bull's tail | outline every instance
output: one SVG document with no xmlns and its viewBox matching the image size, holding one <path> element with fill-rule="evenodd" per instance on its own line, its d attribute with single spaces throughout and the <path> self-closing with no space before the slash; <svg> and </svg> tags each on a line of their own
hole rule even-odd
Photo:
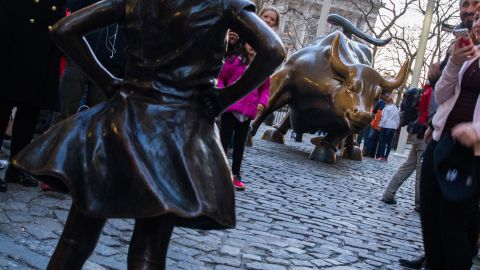
<svg viewBox="0 0 480 270">
<path fill-rule="evenodd" d="M 346 34 L 350 33 L 376 46 L 384 46 L 388 44 L 391 40 L 392 38 L 390 37 L 386 39 L 378 39 L 370 36 L 363 32 L 350 22 L 350 21 L 343 17 L 339 15 L 335 14 L 330 14 L 327 19 L 328 22 L 333 25 L 339 26 L 343 28 L 343 32 Z"/>
<path fill-rule="evenodd" d="M 270 99 L 276 94 L 279 89 L 283 86 L 283 82 L 284 82 L 287 76 L 289 71 L 287 69 L 283 68 L 276 72 L 271 76 L 270 87 L 270 94 L 269 92 Z"/>
</svg>

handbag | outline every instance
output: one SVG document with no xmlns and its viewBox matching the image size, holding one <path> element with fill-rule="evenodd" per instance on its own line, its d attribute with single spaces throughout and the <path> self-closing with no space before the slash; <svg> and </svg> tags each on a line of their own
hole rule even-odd
<svg viewBox="0 0 480 270">
<path fill-rule="evenodd" d="M 437 144 L 434 151 L 434 168 L 437 179 L 442 195 L 447 201 L 454 202 L 461 202 L 467 200 L 473 196 L 477 189 L 478 181 L 477 177 L 476 160 L 473 149 L 464 146 L 457 142 L 449 135 L 443 135 Z"/>
</svg>

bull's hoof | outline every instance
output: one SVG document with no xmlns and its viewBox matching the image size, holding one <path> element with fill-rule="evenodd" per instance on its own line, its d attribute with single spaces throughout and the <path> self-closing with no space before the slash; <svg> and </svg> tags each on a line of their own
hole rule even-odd
<svg viewBox="0 0 480 270">
<path fill-rule="evenodd" d="M 349 145 L 345 147 L 342 152 L 342 158 L 344 158 L 352 160 L 361 161 L 362 159 L 362 153 L 361 148 L 355 145 Z"/>
<path fill-rule="evenodd" d="M 284 135 L 277 129 L 272 128 L 265 131 L 261 139 L 264 140 L 281 144 L 285 144 L 284 137 Z"/>
<path fill-rule="evenodd" d="M 336 153 L 335 148 L 331 147 L 328 143 L 321 142 L 323 143 L 316 144 L 315 148 L 314 149 L 311 153 L 309 158 L 313 160 L 323 162 L 323 163 L 334 164 L 336 163 Z"/>
<path fill-rule="evenodd" d="M 249 132 L 247 139 L 246 146 L 251 147 L 253 146 L 253 141 L 252 136 Z"/>
<path fill-rule="evenodd" d="M 322 136 L 318 136 L 316 137 L 312 137 L 310 140 L 311 143 L 317 146 L 319 146 L 323 144 L 324 143 L 323 141 L 324 137 Z"/>
</svg>

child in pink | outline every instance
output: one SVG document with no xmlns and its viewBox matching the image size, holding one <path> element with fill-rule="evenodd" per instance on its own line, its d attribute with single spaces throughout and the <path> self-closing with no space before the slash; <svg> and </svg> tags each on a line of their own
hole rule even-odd
<svg viewBox="0 0 480 270">
<path fill-rule="evenodd" d="M 269 78 L 256 89 L 231 106 L 221 115 L 220 135 L 223 148 L 227 153 L 229 143 L 233 137 L 232 172 L 234 179 L 234 186 L 240 190 L 245 190 L 245 184 L 241 181 L 240 170 L 247 138 L 249 133 L 251 120 L 255 118 L 257 112 L 267 105 L 268 101 L 270 84 Z M 227 59 L 219 75 L 217 85 L 218 88 L 223 88 L 237 81 L 244 73 L 256 53 L 246 42 L 240 54 L 231 57 Z"/>
</svg>

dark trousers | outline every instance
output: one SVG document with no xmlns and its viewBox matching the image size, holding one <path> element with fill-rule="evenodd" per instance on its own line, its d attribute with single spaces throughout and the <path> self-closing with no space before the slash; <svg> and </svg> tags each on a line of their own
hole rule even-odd
<svg viewBox="0 0 480 270">
<path fill-rule="evenodd" d="M 76 113 L 77 113 L 83 93 L 87 90 L 86 101 L 86 105 L 90 107 L 95 105 L 105 100 L 106 98 L 102 90 L 89 79 L 79 66 L 69 61 L 65 68 L 64 72 L 60 81 L 59 89 L 60 105 L 60 113 L 59 121 L 63 120 Z"/>
<path fill-rule="evenodd" d="M 12 136 L 11 148 L 10 153 L 10 157 L 12 157 L 30 143 L 33 137 L 38 117 L 40 110 L 30 105 L 16 104 L 0 100 L 0 146 L 2 145 L 4 137 L 9 121 L 13 108 L 17 107 L 15 118 L 13 123 Z"/>
<path fill-rule="evenodd" d="M 227 152 L 229 143 L 233 135 L 233 143 L 232 166 L 232 173 L 235 175 L 240 176 L 240 171 L 244 153 L 246 143 L 248 136 L 251 119 L 244 122 L 240 122 L 234 115 L 232 112 L 225 112 L 221 117 L 220 134 L 222 145 L 225 152 Z"/>
<path fill-rule="evenodd" d="M 360 145 L 361 145 L 363 139 L 364 143 L 365 142 L 367 141 L 368 137 L 371 127 L 369 126 L 365 128 L 357 135 L 357 144 Z"/>
<path fill-rule="evenodd" d="M 373 128 L 370 128 L 369 130 L 367 139 L 365 140 L 364 147 L 364 155 L 372 157 L 376 157 L 375 156 L 377 149 L 379 138 L 379 134 L 381 133 L 377 130 Z"/>
<path fill-rule="evenodd" d="M 380 130 L 378 149 L 377 147 L 376 158 L 381 157 L 388 158 L 390 152 L 393 139 L 396 129 L 384 128 L 382 128 L 381 132 Z"/>
<path fill-rule="evenodd" d="M 470 199 L 462 202 L 451 202 L 446 200 L 441 193 L 434 170 L 433 163 L 434 151 L 437 144 L 433 139 L 427 147 L 423 156 L 423 162 L 421 172 L 420 189 L 421 221 L 424 246 L 428 268 L 434 270 L 466 270 L 471 268 L 473 258 L 476 254 L 476 243 L 479 230 L 479 213 L 478 209 L 479 205 L 479 194 L 478 190 Z M 476 156 L 477 167 L 480 165 L 479 158 Z"/>
</svg>

